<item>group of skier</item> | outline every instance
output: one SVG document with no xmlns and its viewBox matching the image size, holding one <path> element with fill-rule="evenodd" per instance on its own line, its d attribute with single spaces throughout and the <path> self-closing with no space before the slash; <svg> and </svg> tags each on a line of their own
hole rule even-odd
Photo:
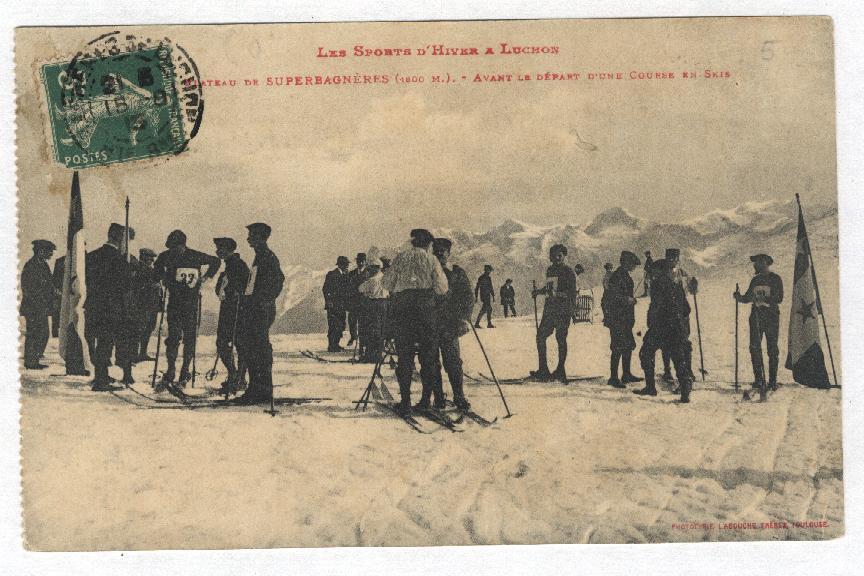
<svg viewBox="0 0 864 576">
<path fill-rule="evenodd" d="M 84 336 L 94 370 L 92 391 L 116 391 L 107 371 L 112 362 L 123 370 L 124 385 L 133 385 L 132 364 L 159 360 L 148 355 L 148 344 L 158 319 L 160 332 L 163 323 L 167 323 L 164 372 L 155 384 L 157 390 L 167 390 L 178 396 L 195 374 L 194 358 L 201 313 L 201 290 L 218 273 L 223 260 L 226 264 L 215 285 L 215 292 L 221 301 L 216 340 L 217 353 L 229 372 L 221 392 L 234 392 L 243 387 L 243 372 L 248 372 L 249 379 L 245 394 L 234 400 L 240 404 L 265 402 L 272 393 L 272 348 L 269 341 L 269 329 L 275 318 L 275 300 L 282 289 L 284 278 L 279 261 L 266 244 L 272 231 L 268 224 L 256 223 L 247 226 L 247 241 L 256 253 L 251 268 L 238 256 L 236 240 L 225 237 L 214 238 L 216 257 L 188 247 L 186 235 L 180 230 L 171 231 L 165 243 L 165 251 L 158 255 L 148 248 L 140 248 L 138 259 L 129 254 L 129 243 L 134 237 L 134 229 L 111 223 L 105 244 L 85 255 L 86 297 L 84 304 Z M 48 340 L 48 317 L 54 312 L 63 281 L 65 262 L 58 258 L 53 276 L 47 263 L 56 248 L 49 240 L 33 241 L 34 256 L 25 264 L 21 279 L 22 295 L 21 313 L 26 320 L 24 369 L 40 370 L 46 367 L 40 360 Z M 83 356 L 76 359 L 75 343 L 80 352 L 84 350 L 73 328 L 67 337 L 66 372 L 72 375 L 89 375 L 84 367 Z M 183 348 L 179 378 L 175 370 L 181 343 Z"/>
<path fill-rule="evenodd" d="M 285 281 L 278 259 L 268 247 L 269 225 L 249 224 L 247 242 L 256 251 L 251 270 L 237 252 L 236 240 L 225 237 L 214 238 L 216 257 L 187 247 L 186 235 L 178 229 L 169 234 L 161 255 L 142 247 L 136 260 L 127 253 L 135 230 L 112 223 L 105 244 L 86 255 L 85 337 L 94 369 L 93 391 L 115 390 L 107 371 L 112 359 L 123 371 L 123 383 L 133 384 L 132 364 L 152 360 L 147 346 L 157 323 L 168 322 L 165 342 L 165 370 L 155 387 L 178 394 L 195 373 L 194 361 L 201 311 L 201 289 L 225 266 L 214 286 L 220 302 L 216 344 L 217 354 L 229 373 L 219 392 L 235 393 L 244 387 L 246 371 L 250 384 L 238 403 L 257 403 L 272 399 L 272 351 L 268 332 L 275 318 L 275 301 Z M 445 407 L 442 372 L 447 373 L 456 407 L 467 410 L 459 338 L 479 325 L 484 314 L 489 328 L 494 291 L 489 264 L 472 289 L 466 271 L 451 262 L 452 240 L 434 237 L 427 229 L 413 229 L 409 246 L 391 261 L 358 253 L 352 271 L 347 257 L 339 256 L 336 268 L 326 275 L 323 290 L 328 322 L 328 352 L 338 352 L 346 325 L 350 334 L 349 347 L 356 342 L 359 362 L 379 363 L 384 355 L 384 343 L 392 340 L 398 360 L 396 368 L 402 411 Z M 692 382 L 689 293 L 695 295 L 699 284 L 680 267 L 680 250 L 667 248 L 664 259 L 647 262 L 643 281 L 650 299 L 646 331 L 638 356 L 645 377 L 633 375 L 630 364 L 636 345 L 634 335 L 636 295 L 632 273 L 642 262 L 633 252 L 622 251 L 617 270 L 607 263 L 601 304 L 604 322 L 610 333 L 610 385 L 617 388 L 645 380 L 645 386 L 635 394 L 656 396 L 654 363 L 657 350 L 663 353 L 665 378 L 671 379 L 671 365 L 675 367 L 681 401 L 688 403 Z M 536 333 L 538 369 L 529 373 L 532 380 L 566 382 L 567 340 L 570 323 L 577 322 L 577 276 L 585 269 L 566 264 L 567 248 L 560 243 L 551 247 L 544 285 L 534 288 L 531 298 L 546 297 Z M 53 276 L 47 264 L 56 247 L 46 239 L 33 241 L 34 255 L 23 268 L 21 313 L 26 319 L 24 368 L 43 369 L 40 359 L 48 339 L 48 318 L 55 309 L 65 263 L 59 258 Z M 781 278 L 770 271 L 771 257 L 761 254 L 751 257 L 756 273 L 746 294 L 734 293 L 737 302 L 753 303 L 750 335 L 753 366 L 756 382 L 764 381 L 761 338 L 768 340 L 768 385 L 776 388 L 778 360 L 777 338 L 783 287 Z M 418 405 L 411 407 L 411 385 L 416 355 L 419 359 L 422 390 Z M 503 306 L 515 316 L 513 280 L 508 279 L 499 291 Z M 557 344 L 557 366 L 549 370 L 546 342 L 554 333 Z M 84 374 L 84 367 L 66 356 L 67 374 Z M 181 342 L 184 351 L 178 378 L 175 367 Z M 473 305 L 481 300 L 481 311 L 472 325 Z"/>
</svg>

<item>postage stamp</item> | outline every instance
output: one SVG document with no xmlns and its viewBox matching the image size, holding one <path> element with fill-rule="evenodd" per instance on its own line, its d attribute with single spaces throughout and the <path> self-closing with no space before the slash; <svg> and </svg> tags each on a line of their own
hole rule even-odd
<svg viewBox="0 0 864 576">
<path fill-rule="evenodd" d="M 79 54 L 67 61 L 47 63 L 41 67 L 41 80 L 48 104 L 54 159 L 67 168 L 82 169 L 87 167 L 176 154 L 184 150 L 191 135 L 184 124 L 200 125 L 199 102 L 194 107 L 196 113 L 184 115 L 183 104 L 189 97 L 184 87 L 197 91 L 201 89 L 194 79 L 179 79 L 175 67 L 175 48 L 167 39 L 152 47 L 134 41 L 134 37 L 126 35 L 124 51 L 113 34 L 99 37 L 97 46 L 90 45 L 87 54 Z"/>
<path fill-rule="evenodd" d="M 843 388 L 832 21 L 821 17 L 777 17 L 144 26 L 133 28 L 34 27 L 16 30 L 16 107 L 21 359 L 21 476 L 23 543 L 37 551 L 827 540 L 844 536 Z"/>
</svg>

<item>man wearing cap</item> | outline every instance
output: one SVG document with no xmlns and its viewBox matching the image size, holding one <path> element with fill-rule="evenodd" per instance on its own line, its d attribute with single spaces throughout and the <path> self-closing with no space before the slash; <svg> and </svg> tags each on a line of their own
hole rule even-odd
<svg viewBox="0 0 864 576">
<path fill-rule="evenodd" d="M 122 248 L 125 242 L 126 228 L 114 222 L 109 228 L 107 241 L 98 249 L 86 254 L 86 283 L 87 295 L 84 305 L 87 336 L 95 372 L 91 388 L 95 391 L 107 391 L 115 389 L 110 384 L 108 370 L 113 352 L 117 364 L 123 369 L 123 382 L 129 384 L 134 382 L 131 371 L 131 331 L 126 313 L 126 299 L 131 287 L 131 270 Z"/>
<path fill-rule="evenodd" d="M 512 284 L 512 279 L 505 279 L 505 284 L 501 286 L 499 293 L 500 297 L 500 302 L 503 308 L 505 318 L 508 318 L 508 311 L 512 317 L 516 317 L 515 304 L 515 290 Z"/>
<path fill-rule="evenodd" d="M 485 313 L 487 322 L 487 328 L 495 328 L 491 321 L 492 309 L 492 302 L 494 302 L 494 290 L 491 275 L 493 267 L 487 263 L 484 267 L 484 271 L 478 279 L 475 288 L 474 293 L 475 301 L 479 298 L 482 304 L 475 322 L 475 328 L 481 328 L 480 320 Z"/>
<path fill-rule="evenodd" d="M 155 263 L 155 271 L 168 293 L 167 313 L 168 335 L 165 341 L 167 367 L 161 382 L 166 385 L 174 382 L 176 362 L 181 340 L 183 343 L 183 356 L 179 381 L 183 385 L 191 379 L 190 366 L 195 353 L 200 293 L 201 286 L 214 277 L 220 268 L 221 262 L 219 258 L 188 248 L 186 235 L 180 230 L 174 230 L 169 235 L 165 244 L 167 250 L 160 254 Z M 207 270 L 202 277 L 201 268 L 205 266 Z"/>
<path fill-rule="evenodd" d="M 144 362 L 155 360 L 148 355 L 149 342 L 152 334 L 155 329 L 161 302 L 159 282 L 154 266 L 156 255 L 154 251 L 147 248 L 140 248 L 138 261 L 131 266 L 133 299 L 133 303 L 131 311 L 134 328 L 134 336 L 132 346 L 133 362 Z"/>
<path fill-rule="evenodd" d="M 217 354 L 228 372 L 227 378 L 223 384 L 221 394 L 236 392 L 238 384 L 237 369 L 232 348 L 236 348 L 236 331 L 239 307 L 241 297 L 245 291 L 249 276 L 249 269 L 236 251 L 237 246 L 236 241 L 230 238 L 221 237 L 213 239 L 216 249 L 216 255 L 225 262 L 225 267 L 218 277 L 215 288 L 216 294 L 220 301 L 220 305 L 217 330 L 216 345 Z M 238 361 L 243 362 L 242 357 Z"/>
<path fill-rule="evenodd" d="M 427 229 L 413 229 L 411 233 L 411 247 L 398 254 L 384 275 L 383 285 L 392 295 L 390 318 L 394 325 L 395 339 L 398 362 L 396 373 L 400 389 L 401 401 L 398 409 L 406 413 L 411 412 L 410 389 L 414 366 L 415 353 L 419 353 L 421 378 L 424 391 L 430 390 L 436 385 L 435 374 L 437 363 L 437 340 L 435 316 L 435 296 L 447 295 L 448 285 L 447 278 L 438 259 L 431 253 L 433 236 Z M 439 394 L 439 405 L 444 396 Z"/>
<path fill-rule="evenodd" d="M 604 264 L 604 276 L 602 280 L 602 285 L 605 292 L 608 288 L 609 282 L 613 274 L 614 267 L 611 263 L 608 262 Z"/>
<path fill-rule="evenodd" d="M 576 322 L 576 300 L 578 292 L 575 271 L 564 263 L 568 249 L 562 244 L 555 244 L 548 250 L 551 263 L 546 272 L 546 281 L 543 287 L 532 291 L 532 297 L 535 298 L 540 295 L 546 295 L 544 307 L 536 338 L 539 363 L 538 371 L 531 371 L 531 377 L 542 381 L 557 380 L 567 383 L 565 365 L 568 352 L 567 339 L 570 321 Z M 554 331 L 558 348 L 558 364 L 554 372 L 550 373 L 548 368 L 546 340 Z"/>
<path fill-rule="evenodd" d="M 382 270 L 383 264 L 379 258 L 373 258 L 367 265 L 366 271 L 367 279 L 358 287 L 363 299 L 363 323 L 365 327 L 361 343 L 364 353 L 361 357 L 361 362 L 376 363 L 380 360 L 383 347 L 384 329 L 387 316 L 389 293 L 383 285 L 384 274 Z"/>
<path fill-rule="evenodd" d="M 324 297 L 328 323 L 328 352 L 338 352 L 343 350 L 340 343 L 345 327 L 349 293 L 350 288 L 348 274 L 349 259 L 345 256 L 339 256 L 336 263 L 337 267 L 327 273 L 322 290 Z"/>
<path fill-rule="evenodd" d="M 52 242 L 40 239 L 32 241 L 33 255 L 24 265 L 21 276 L 21 294 L 20 315 L 24 317 L 26 322 L 24 352 L 24 368 L 38 370 L 48 367 L 38 362 L 45 350 L 49 337 L 48 318 L 52 311 L 57 294 L 53 284 L 53 278 L 47 261 L 50 260 L 56 247 Z"/>
<path fill-rule="evenodd" d="M 616 388 L 624 388 L 626 384 L 644 380 L 631 374 L 631 357 L 636 345 L 633 333 L 635 318 L 634 310 L 636 302 L 634 295 L 634 283 L 630 274 L 641 263 L 633 252 L 622 251 L 619 260 L 619 268 L 612 272 L 605 287 L 601 301 L 601 306 L 604 316 L 604 325 L 610 330 L 610 377 L 607 383 Z M 619 359 L 622 367 L 622 375 L 620 381 L 618 375 Z"/>
<path fill-rule="evenodd" d="M 652 271 L 654 262 L 650 251 L 644 251 L 645 261 L 643 269 L 644 270 L 643 283 L 644 288 L 643 293 L 640 297 L 646 297 L 650 295 L 651 275 Z"/>
<path fill-rule="evenodd" d="M 749 319 L 749 346 L 754 377 L 754 387 L 759 389 L 765 378 L 761 345 L 763 334 L 766 340 L 769 365 L 768 386 L 774 391 L 777 386 L 777 375 L 779 352 L 777 343 L 779 331 L 779 304 L 783 299 L 783 283 L 780 276 L 770 271 L 773 260 L 768 254 L 758 254 L 750 257 L 755 273 L 747 290 L 743 295 L 736 291 L 732 296 L 740 303 L 752 303 Z"/>
<path fill-rule="evenodd" d="M 358 339 L 359 335 L 358 329 L 362 313 L 362 299 L 359 290 L 359 286 L 366 280 L 365 272 L 367 261 L 367 255 L 361 252 L 356 254 L 355 261 L 356 267 L 348 273 L 348 325 L 350 338 L 348 344 L 349 349 Z"/>
<path fill-rule="evenodd" d="M 429 407 L 429 393 L 434 394 L 434 404 L 439 407 L 444 405 L 441 365 L 447 374 L 453 393 L 453 403 L 461 410 L 470 410 L 470 405 L 465 396 L 463 385 L 463 373 L 459 338 L 469 331 L 474 302 L 469 280 L 464 270 L 457 265 L 450 263 L 452 241 L 445 238 L 435 238 L 433 245 L 433 253 L 440 263 L 448 282 L 448 291 L 446 295 L 436 297 L 437 304 L 436 317 L 438 348 L 440 355 L 436 352 L 435 384 L 430 391 L 425 389 L 418 406 L 423 410 Z"/>
<path fill-rule="evenodd" d="M 696 278 L 689 275 L 680 265 L 680 250 L 676 248 L 667 248 L 665 254 L 665 258 L 671 269 L 672 280 L 680 285 L 686 296 L 687 293 L 696 294 L 698 287 L 698 282 Z M 663 349 L 664 375 L 664 380 L 671 382 L 672 378 L 670 366 L 670 352 Z M 682 327 L 687 340 L 687 345 L 690 345 L 689 337 L 691 333 L 690 320 L 690 311 L 688 304 L 687 314 L 682 320 Z M 691 366 L 691 371 L 690 375 L 691 379 L 695 379 Z"/>
<path fill-rule="evenodd" d="M 242 404 L 254 404 L 269 400 L 273 394 L 272 371 L 273 354 L 269 336 L 269 330 L 275 319 L 276 313 L 275 301 L 281 292 L 284 284 L 284 277 L 278 257 L 270 250 L 267 242 L 271 234 L 271 227 L 264 223 L 255 223 L 247 226 L 248 231 L 247 242 L 254 250 L 255 254 L 246 288 L 241 299 L 241 316 L 238 327 L 237 343 L 239 355 L 246 365 L 249 375 L 249 383 L 246 393 L 237 400 Z"/>
<path fill-rule="evenodd" d="M 668 350 L 675 367 L 682 403 L 688 403 L 692 379 L 690 368 L 690 344 L 685 328 L 685 319 L 689 316 L 690 308 L 683 286 L 673 278 L 673 271 L 670 263 L 665 260 L 654 261 L 652 272 L 651 302 L 649 306 L 646 331 L 640 351 L 640 359 L 645 378 L 645 388 L 638 390 L 633 390 L 635 394 L 657 396 L 655 381 L 655 360 L 657 349 Z"/>
</svg>

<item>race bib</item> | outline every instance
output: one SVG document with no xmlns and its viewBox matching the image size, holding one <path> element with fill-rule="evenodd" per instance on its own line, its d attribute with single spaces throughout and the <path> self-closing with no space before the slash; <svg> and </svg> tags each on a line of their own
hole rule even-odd
<svg viewBox="0 0 864 576">
<path fill-rule="evenodd" d="M 189 288 L 193 288 L 197 287 L 200 280 L 200 270 L 195 268 L 176 268 L 175 281 L 179 284 L 183 284 Z"/>
<path fill-rule="evenodd" d="M 753 291 L 754 297 L 754 303 L 758 306 L 769 306 L 768 300 L 771 295 L 771 290 L 770 286 L 766 286 L 756 286 Z"/>
<path fill-rule="evenodd" d="M 254 288 L 257 275 L 257 266 L 252 266 L 250 276 L 244 292 L 244 296 L 250 296 L 254 293 Z"/>
</svg>

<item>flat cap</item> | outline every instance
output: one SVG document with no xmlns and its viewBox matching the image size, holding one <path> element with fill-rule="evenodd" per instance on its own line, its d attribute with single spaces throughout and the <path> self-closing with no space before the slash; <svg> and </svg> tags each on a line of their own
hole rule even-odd
<svg viewBox="0 0 864 576">
<path fill-rule="evenodd" d="M 484 270 L 487 271 L 492 271 L 495 269 L 491 266 L 493 265 L 486 264 L 485 266 L 484 264 Z"/>
<path fill-rule="evenodd" d="M 452 248 L 452 241 L 447 238 L 435 238 L 433 241 L 433 252 L 446 251 L 450 251 Z"/>
<path fill-rule="evenodd" d="M 338 256 L 336 261 L 337 265 L 346 265 L 350 263 L 350 260 L 345 256 Z"/>
<path fill-rule="evenodd" d="M 265 239 L 267 239 L 271 236 L 272 228 L 268 224 L 259 222 L 247 225 L 249 232 Z"/>
<path fill-rule="evenodd" d="M 680 256 L 680 249 L 674 248 L 667 248 L 665 251 L 665 259 L 670 260 L 668 259 L 673 259 L 681 257 Z"/>
<path fill-rule="evenodd" d="M 237 244 L 235 240 L 231 238 L 225 237 L 218 237 L 212 239 L 217 248 L 223 248 L 229 251 L 233 251 L 237 249 Z"/>
<path fill-rule="evenodd" d="M 434 241 L 434 237 L 432 233 L 428 230 L 420 228 L 412 229 L 410 233 L 410 237 L 415 244 L 421 246 L 427 246 Z"/>
<path fill-rule="evenodd" d="M 120 234 L 125 234 L 125 226 L 121 224 L 117 223 L 113 223 L 109 225 L 108 234 L 110 236 L 114 236 Z M 130 239 L 135 239 L 135 231 L 131 226 L 129 229 L 129 235 Z"/>
<path fill-rule="evenodd" d="M 641 263 L 640 259 L 633 252 L 627 251 L 622 251 L 619 259 L 619 263 L 623 266 L 628 265 L 640 265 Z"/>
<path fill-rule="evenodd" d="M 750 260 L 755 263 L 760 261 L 764 262 L 769 266 L 773 264 L 773 258 L 769 255 L 760 253 L 750 257 Z"/>
<path fill-rule="evenodd" d="M 139 250 L 139 258 L 149 257 L 153 257 L 154 258 L 158 255 L 152 250 L 148 248 L 142 248 L 140 249 Z"/>
<path fill-rule="evenodd" d="M 171 232 L 168 236 L 165 243 L 166 248 L 171 248 L 176 246 L 185 245 L 187 240 L 186 234 L 179 229 Z"/>
<path fill-rule="evenodd" d="M 34 249 L 41 249 L 56 250 L 56 245 L 52 242 L 48 240 L 42 239 L 32 240 L 32 245 Z"/>
</svg>

